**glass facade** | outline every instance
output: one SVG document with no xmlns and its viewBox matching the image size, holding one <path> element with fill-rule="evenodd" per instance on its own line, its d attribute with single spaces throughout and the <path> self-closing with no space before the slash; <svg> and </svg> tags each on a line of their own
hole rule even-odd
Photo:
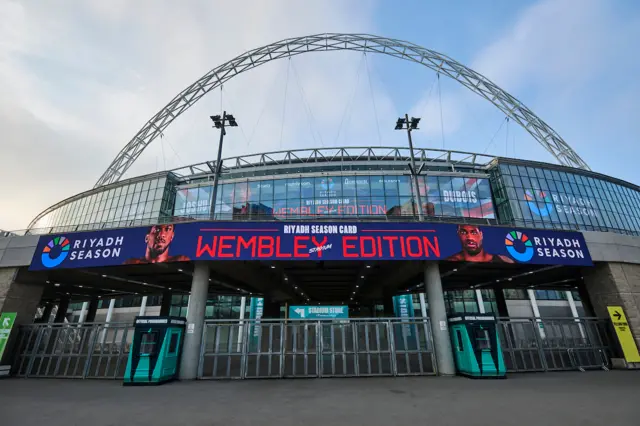
<svg viewBox="0 0 640 426">
<path fill-rule="evenodd" d="M 247 218 L 290 219 L 299 219 L 323 217 L 350 217 L 415 216 L 415 194 L 410 175 L 346 175 L 335 175 L 259 180 L 242 180 L 221 184 L 218 190 L 215 213 L 216 219 L 227 220 Z M 456 217 L 486 219 L 495 218 L 489 180 L 485 178 L 429 175 L 419 177 L 418 184 L 425 215 L 433 217 Z M 192 218 L 210 218 L 213 190 L 211 184 L 196 187 L 178 188 L 174 215 Z"/>
<path fill-rule="evenodd" d="M 517 226 L 574 230 L 608 231 L 632 235 L 640 235 L 640 191 L 629 186 L 625 186 L 584 174 L 566 172 L 552 168 L 534 167 L 517 164 L 502 163 L 492 171 L 492 184 L 499 221 L 504 224 L 513 224 Z"/>
<path fill-rule="evenodd" d="M 40 217 L 30 225 L 31 233 L 51 233 L 144 225 L 158 222 L 163 217 L 171 217 L 175 198 L 175 189 L 173 183 L 164 176 L 122 184 L 78 198 Z"/>
<path fill-rule="evenodd" d="M 207 301 L 205 313 L 205 319 L 240 319 L 241 296 L 210 296 Z M 171 303 L 170 315 L 177 316 L 186 317 L 187 313 L 189 295 L 173 295 Z M 245 312 L 245 318 L 249 318 L 250 303 L 249 302 L 250 298 L 247 297 Z"/>
</svg>

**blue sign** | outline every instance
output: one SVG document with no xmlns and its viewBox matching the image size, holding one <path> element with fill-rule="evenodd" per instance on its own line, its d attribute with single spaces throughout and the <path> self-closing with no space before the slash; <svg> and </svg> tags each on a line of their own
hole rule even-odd
<svg viewBox="0 0 640 426">
<path fill-rule="evenodd" d="M 305 319 L 309 320 L 328 319 L 349 319 L 348 310 L 348 306 L 289 306 L 289 319 Z"/>
<path fill-rule="evenodd" d="M 414 318 L 413 298 L 411 294 L 393 296 L 393 306 L 395 316 L 407 321 L 407 323 L 394 324 L 394 331 L 396 346 L 402 350 L 412 350 L 416 348 L 416 344 L 417 328 L 415 324 L 411 324 L 408 322 Z"/>
<path fill-rule="evenodd" d="M 256 297 L 251 297 L 250 302 L 250 306 L 249 319 L 254 320 L 250 322 L 249 331 L 249 340 L 251 347 L 252 352 L 257 347 L 261 334 L 262 328 L 260 325 L 260 320 L 262 319 L 264 310 L 264 298 Z"/>
<path fill-rule="evenodd" d="M 112 230 L 60 234 L 41 236 L 29 270 L 38 270 L 193 261 L 198 260 L 313 260 L 430 260 L 529 264 L 591 266 L 592 262 L 582 233 L 499 227 L 429 223 L 367 222 L 355 223 L 210 222 L 191 222 Z"/>
</svg>

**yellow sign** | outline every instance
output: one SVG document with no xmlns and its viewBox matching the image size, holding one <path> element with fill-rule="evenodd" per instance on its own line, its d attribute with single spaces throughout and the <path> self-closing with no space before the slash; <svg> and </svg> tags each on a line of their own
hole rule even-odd
<svg viewBox="0 0 640 426">
<path fill-rule="evenodd" d="M 640 362 L 640 354 L 628 324 L 627 319 L 622 307 L 618 306 L 607 306 L 608 311 L 613 324 L 626 361 L 629 362 Z"/>
</svg>

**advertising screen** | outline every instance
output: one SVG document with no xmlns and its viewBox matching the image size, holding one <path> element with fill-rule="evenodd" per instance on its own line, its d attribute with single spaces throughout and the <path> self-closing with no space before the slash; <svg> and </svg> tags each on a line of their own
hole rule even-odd
<svg viewBox="0 0 640 426">
<path fill-rule="evenodd" d="M 229 219 L 248 217 L 265 217 L 282 220 L 331 216 L 341 217 L 350 216 L 414 216 L 414 192 L 410 176 L 405 175 L 373 176 L 366 175 L 309 177 L 228 183 L 220 185 L 215 209 L 218 219 Z M 420 176 L 418 182 L 425 215 L 494 219 L 495 215 L 488 179 L 441 176 Z M 205 194 L 191 190 L 179 190 L 174 211 L 176 216 L 200 214 L 206 214 L 205 209 L 210 206 L 212 189 Z"/>
<path fill-rule="evenodd" d="M 204 260 L 409 260 L 433 260 L 475 262 L 575 265 L 587 266 L 592 264 L 582 233 L 467 225 L 387 222 L 361 223 L 215 222 L 194 222 L 190 223 L 156 225 L 147 227 L 41 236 L 29 270 L 173 262 Z"/>
</svg>

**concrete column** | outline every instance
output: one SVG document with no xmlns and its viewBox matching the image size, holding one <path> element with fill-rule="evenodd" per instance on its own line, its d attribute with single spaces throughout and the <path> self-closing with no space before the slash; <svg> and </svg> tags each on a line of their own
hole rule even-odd
<svg viewBox="0 0 640 426">
<path fill-rule="evenodd" d="M 95 318 L 96 316 L 99 303 L 99 299 L 92 299 L 89 303 L 87 313 L 85 320 L 87 322 L 92 323 L 90 322 L 95 322 Z"/>
<path fill-rule="evenodd" d="M 541 338 L 546 338 L 546 334 L 540 320 L 540 314 L 536 299 L 534 290 L 528 289 L 527 291 L 533 312 L 535 317 L 536 317 L 536 321 Z"/>
<path fill-rule="evenodd" d="M 241 299 L 239 317 L 240 320 L 239 325 L 238 332 L 237 347 L 237 351 L 240 352 L 241 350 L 241 345 L 243 334 L 243 329 L 244 321 L 241 321 L 245 318 L 246 302 L 246 298 L 244 295 Z"/>
<path fill-rule="evenodd" d="M 497 314 L 498 317 L 509 317 L 508 309 L 503 289 L 497 287 L 493 288 L 494 295 L 496 302 L 496 306 L 498 311 Z"/>
<path fill-rule="evenodd" d="M 583 324 L 580 323 L 579 316 L 575 302 L 571 291 L 565 291 L 566 295 L 572 314 L 573 317 L 577 319 L 574 320 L 579 323 L 579 328 L 582 339 L 586 339 L 586 335 Z"/>
<path fill-rule="evenodd" d="M 486 313 L 483 297 L 481 291 L 482 290 L 476 289 L 475 291 L 478 307 L 479 313 L 484 314 Z"/>
<path fill-rule="evenodd" d="M 80 314 L 79 319 L 78 321 L 79 325 L 85 322 L 86 315 L 88 310 L 89 302 L 85 302 L 87 301 L 83 302 Z"/>
<path fill-rule="evenodd" d="M 446 310 L 439 268 L 438 264 L 434 262 L 425 262 L 424 278 L 429 306 L 429 313 L 438 369 L 439 375 L 455 375 L 455 368 L 447 320 Z"/>
<path fill-rule="evenodd" d="M 19 326 L 34 323 L 35 317 L 44 289 L 44 284 L 28 284 L 15 281 L 18 275 L 16 268 L 4 268 L 0 270 L 0 312 L 15 312 L 16 316 L 12 330 L 6 345 L 3 357 L 0 360 L 0 365 L 12 364 L 14 354 L 13 350 L 18 332 Z"/>
<path fill-rule="evenodd" d="M 41 322 L 45 323 L 49 323 L 51 315 L 54 305 L 52 302 L 47 302 L 44 307 L 43 310 L 42 316 L 40 320 Z"/>
<path fill-rule="evenodd" d="M 59 302 L 54 322 L 55 323 L 63 323 L 65 320 L 68 309 L 70 302 L 70 298 L 67 296 L 63 297 L 62 296 Z"/>
<path fill-rule="evenodd" d="M 170 291 L 165 291 L 162 295 L 160 310 L 160 316 L 166 316 L 170 315 L 171 306 L 172 292 Z"/>
<path fill-rule="evenodd" d="M 195 379 L 197 375 L 206 307 L 208 293 L 210 271 L 207 262 L 196 262 L 193 275 L 187 317 L 187 328 L 185 336 L 181 361 L 179 377 L 183 380 Z"/>
<path fill-rule="evenodd" d="M 106 339 L 107 331 L 108 326 L 112 319 L 113 312 L 115 305 L 116 299 L 110 299 L 108 310 L 106 315 L 105 322 L 106 323 L 102 333 L 100 341 L 103 346 L 104 344 Z"/>
<path fill-rule="evenodd" d="M 594 312 L 597 317 L 610 319 L 607 306 L 621 306 L 624 311 L 632 334 L 638 347 L 640 348 L 640 264 L 605 262 L 598 262 L 593 267 L 581 269 L 584 279 L 584 285 L 588 294 L 588 298 L 582 297 L 583 307 L 587 299 L 591 302 Z"/>
<path fill-rule="evenodd" d="M 427 308 L 425 298 L 425 293 L 419 293 L 419 299 L 420 303 L 421 315 L 424 319 L 425 318 L 427 317 Z"/>
<path fill-rule="evenodd" d="M 139 316 L 145 316 L 146 306 L 148 298 L 147 296 L 143 296 L 141 302 L 141 304 L 139 312 Z"/>
</svg>

